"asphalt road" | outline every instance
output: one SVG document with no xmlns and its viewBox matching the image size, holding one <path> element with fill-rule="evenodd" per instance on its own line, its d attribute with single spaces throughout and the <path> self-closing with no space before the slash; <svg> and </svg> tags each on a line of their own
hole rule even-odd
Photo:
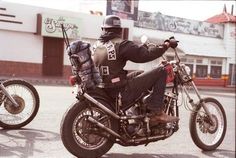
<svg viewBox="0 0 236 158">
<path fill-rule="evenodd" d="M 74 158 L 64 147 L 60 138 L 60 121 L 66 109 L 76 100 L 71 92 L 73 88 L 69 87 L 43 86 L 36 86 L 40 96 L 41 101 L 40 105 L 40 109 L 35 119 L 25 127 L 19 130 L 4 130 L 0 128 L 0 157 L 13 158 Z M 208 92 L 206 91 L 202 92 L 203 96 L 212 96 L 219 100 L 224 106 L 227 116 L 227 132 L 224 140 L 217 150 L 210 152 L 204 152 L 195 146 L 191 138 L 188 127 L 189 119 L 189 112 L 183 107 L 180 108 L 180 112 L 181 118 L 179 131 L 169 138 L 165 140 L 149 144 L 148 146 L 127 147 L 123 147 L 119 145 L 114 145 L 110 151 L 102 157 L 107 158 L 234 158 L 235 156 L 235 93 L 215 92 Z"/>
</svg>

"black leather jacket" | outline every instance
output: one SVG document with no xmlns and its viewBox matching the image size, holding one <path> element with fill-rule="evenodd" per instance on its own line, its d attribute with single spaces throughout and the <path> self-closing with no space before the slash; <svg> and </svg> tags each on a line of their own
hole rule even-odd
<svg viewBox="0 0 236 158">
<path fill-rule="evenodd" d="M 132 42 L 133 41 L 123 40 L 122 39 L 117 37 L 105 42 L 98 41 L 94 46 L 94 61 L 95 65 L 99 67 L 100 73 L 103 79 L 103 83 L 99 87 L 106 88 L 112 88 L 119 87 L 125 85 L 127 79 L 126 74 L 127 76 L 127 72 L 124 68 L 128 60 L 137 63 L 143 63 L 151 61 L 158 58 L 158 57 L 162 56 L 167 49 L 167 46 L 163 44 L 159 46 L 150 48 L 143 46 L 139 46 Z"/>
</svg>

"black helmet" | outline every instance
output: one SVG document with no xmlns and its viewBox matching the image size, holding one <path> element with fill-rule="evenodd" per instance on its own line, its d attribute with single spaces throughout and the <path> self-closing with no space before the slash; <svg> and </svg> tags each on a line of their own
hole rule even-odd
<svg viewBox="0 0 236 158">
<path fill-rule="evenodd" d="M 106 16 L 103 22 L 103 26 L 102 24 L 101 28 L 106 28 L 104 29 L 109 28 L 121 28 L 121 21 L 119 17 L 115 15 L 109 15 L 107 16 Z"/>
</svg>

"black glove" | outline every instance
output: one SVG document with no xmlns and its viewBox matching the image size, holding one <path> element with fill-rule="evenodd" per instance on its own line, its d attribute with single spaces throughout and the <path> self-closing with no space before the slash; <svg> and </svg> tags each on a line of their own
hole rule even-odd
<svg viewBox="0 0 236 158">
<path fill-rule="evenodd" d="M 175 40 L 175 38 L 173 36 L 171 37 L 167 40 L 165 40 L 165 42 L 169 42 L 169 46 L 174 49 L 178 46 L 178 42 L 180 41 Z"/>
</svg>

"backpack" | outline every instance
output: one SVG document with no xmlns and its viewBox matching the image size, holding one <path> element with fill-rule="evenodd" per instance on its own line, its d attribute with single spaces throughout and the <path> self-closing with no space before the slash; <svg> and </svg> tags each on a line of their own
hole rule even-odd
<svg viewBox="0 0 236 158">
<path fill-rule="evenodd" d="M 72 42 L 67 49 L 67 54 L 68 52 L 69 57 L 72 67 L 72 71 L 73 75 L 76 75 L 81 81 L 81 85 L 83 89 L 93 89 L 97 86 L 96 85 L 102 82 L 102 77 L 101 77 L 98 69 L 95 65 L 91 57 L 91 55 L 90 44 L 80 40 L 78 40 L 73 42 Z"/>
</svg>

